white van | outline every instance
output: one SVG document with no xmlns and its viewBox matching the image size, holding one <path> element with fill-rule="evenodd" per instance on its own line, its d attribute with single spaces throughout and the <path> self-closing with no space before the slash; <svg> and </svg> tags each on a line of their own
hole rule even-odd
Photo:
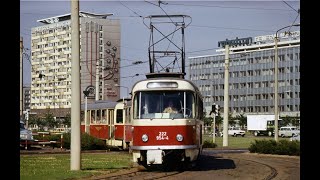
<svg viewBox="0 0 320 180">
<path fill-rule="evenodd" d="M 300 134 L 300 130 L 296 127 L 291 126 L 287 126 L 285 127 L 281 127 L 278 134 L 280 135 L 278 136 L 285 137 L 292 137 L 296 135 Z"/>
</svg>

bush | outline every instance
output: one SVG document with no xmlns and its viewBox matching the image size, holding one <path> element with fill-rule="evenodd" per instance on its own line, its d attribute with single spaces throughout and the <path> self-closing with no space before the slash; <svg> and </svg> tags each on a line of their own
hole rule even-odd
<svg viewBox="0 0 320 180">
<path fill-rule="evenodd" d="M 59 143 L 60 141 L 61 143 L 61 135 L 59 134 L 48 134 L 50 135 L 45 134 L 44 136 L 41 134 L 37 135 L 34 135 L 33 138 L 37 140 L 50 141 L 55 141 Z M 51 144 L 52 147 L 60 147 L 60 144 Z"/>
<path fill-rule="evenodd" d="M 300 143 L 299 141 L 295 141 L 281 140 L 277 143 L 275 140 L 255 140 L 255 141 L 253 144 L 252 142 L 249 148 L 248 148 L 251 153 L 273 154 L 286 155 L 291 155 L 300 156 Z"/>
<path fill-rule="evenodd" d="M 119 150 L 119 148 L 118 147 L 110 146 L 106 145 L 106 141 L 101 139 L 96 138 L 86 133 L 81 133 L 81 150 Z M 51 141 L 56 141 L 59 143 L 53 144 L 52 143 L 52 147 L 60 147 L 61 137 L 61 135 L 59 134 L 55 134 L 51 135 L 46 135 L 44 136 L 40 135 L 36 135 L 35 134 L 34 139 L 40 140 Z M 70 149 L 71 139 L 71 133 L 63 133 L 63 136 L 62 147 L 66 149 Z"/>
<path fill-rule="evenodd" d="M 86 133 L 81 133 L 81 150 L 106 150 L 111 148 L 108 148 L 105 141 L 101 139 L 96 138 Z M 63 147 L 67 149 L 70 149 L 71 139 L 71 133 L 65 133 L 63 136 Z"/>
<path fill-rule="evenodd" d="M 218 145 L 212 142 L 214 141 L 211 141 L 205 140 L 203 144 L 203 148 L 216 148 L 217 146 Z"/>
</svg>

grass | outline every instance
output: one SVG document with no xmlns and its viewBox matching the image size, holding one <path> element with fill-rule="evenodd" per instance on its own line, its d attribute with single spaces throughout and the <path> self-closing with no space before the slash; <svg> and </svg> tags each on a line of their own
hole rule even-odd
<svg viewBox="0 0 320 180">
<path fill-rule="evenodd" d="M 274 139 L 274 136 L 270 137 L 266 136 L 258 136 L 256 137 L 252 135 L 247 135 L 247 133 L 244 137 L 240 136 L 236 137 L 230 136 L 228 136 L 228 148 L 249 148 L 250 144 L 255 142 L 255 140 L 260 140 L 267 139 L 265 140 Z M 219 148 L 223 147 L 223 137 L 215 137 L 215 141 L 217 145 L 217 148 Z M 203 137 L 204 141 L 207 140 L 211 142 L 212 142 L 212 136 L 209 137 L 209 135 L 204 135 Z M 279 139 L 284 139 L 280 137 L 279 137 Z"/>
<path fill-rule="evenodd" d="M 91 154 L 87 154 L 83 153 L 81 156 L 81 164 L 82 166 L 80 171 L 70 171 L 70 154 L 58 154 L 42 155 L 44 154 L 36 155 L 20 155 L 20 180 L 26 180 L 30 179 L 35 180 L 40 179 L 53 180 L 72 179 L 88 177 L 93 175 L 97 175 L 108 172 L 120 170 L 124 168 L 128 168 L 132 167 L 132 155 L 128 153 L 117 153 L 107 152 L 109 153 Z M 251 135 L 245 135 L 245 137 L 237 136 L 239 137 L 228 136 L 228 148 L 248 148 L 255 140 L 270 139 L 274 139 L 274 137 L 260 136 L 256 137 Z M 223 137 L 216 137 L 217 148 L 223 147 Z M 209 137 L 209 135 L 203 135 L 203 141 L 207 140 L 212 142 L 212 137 Z"/>
<path fill-rule="evenodd" d="M 110 153 L 98 154 L 81 154 L 81 166 L 82 166 L 80 171 L 70 171 L 70 154 L 61 154 L 39 155 L 20 155 L 20 179 L 24 180 L 33 179 L 31 180 L 41 179 L 54 180 L 81 178 L 104 173 L 108 171 L 113 171 L 120 170 L 126 168 L 130 168 L 132 165 L 132 155 L 128 153 L 114 153 Z"/>
</svg>

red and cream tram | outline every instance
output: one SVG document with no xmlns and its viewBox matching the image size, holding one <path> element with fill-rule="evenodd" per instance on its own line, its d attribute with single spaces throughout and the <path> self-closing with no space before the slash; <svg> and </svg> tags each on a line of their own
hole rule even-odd
<svg viewBox="0 0 320 180">
<path fill-rule="evenodd" d="M 194 162 L 198 157 L 202 150 L 203 103 L 201 94 L 198 89 L 191 81 L 168 75 L 163 77 L 155 76 L 151 76 L 144 80 L 137 82 L 132 89 L 132 120 L 133 142 L 130 148 L 133 154 L 133 161 L 146 167 L 153 165 L 160 165 L 169 162 Z M 173 102 L 173 110 L 169 111 L 165 111 L 166 107 L 168 106 L 169 102 Z"/>
<path fill-rule="evenodd" d="M 130 117 L 130 113 L 131 99 L 121 99 L 116 102 L 108 101 L 97 101 L 91 104 L 87 104 L 87 108 L 86 109 L 87 113 L 85 114 L 85 107 L 83 104 L 81 107 L 81 132 L 86 132 L 86 123 L 87 125 L 87 133 L 97 138 L 101 139 L 106 140 L 107 145 L 117 146 L 123 149 L 127 149 L 129 147 L 132 140 L 131 124 Z M 87 121 L 85 121 L 85 116 L 87 116 Z"/>
</svg>

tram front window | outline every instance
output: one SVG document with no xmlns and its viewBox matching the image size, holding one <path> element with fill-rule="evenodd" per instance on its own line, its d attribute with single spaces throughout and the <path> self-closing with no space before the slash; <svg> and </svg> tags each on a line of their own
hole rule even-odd
<svg viewBox="0 0 320 180">
<path fill-rule="evenodd" d="M 173 91 L 153 91 L 151 92 L 140 92 L 135 96 L 134 101 L 134 119 L 150 119 L 148 118 L 157 119 L 164 119 L 168 118 L 172 119 L 183 118 L 193 118 L 193 106 L 194 100 L 192 92 L 179 91 L 171 92 Z"/>
</svg>

